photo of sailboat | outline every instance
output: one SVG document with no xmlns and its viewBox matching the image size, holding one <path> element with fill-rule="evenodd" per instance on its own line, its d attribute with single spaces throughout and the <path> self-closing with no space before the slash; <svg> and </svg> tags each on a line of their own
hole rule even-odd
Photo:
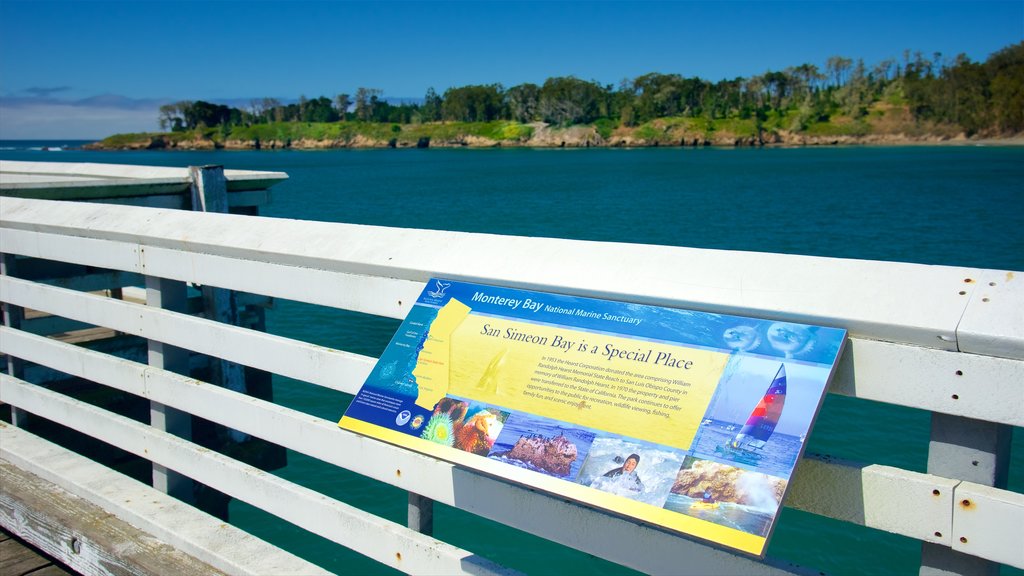
<svg viewBox="0 0 1024 576">
<path fill-rule="evenodd" d="M 703 419 L 711 423 L 699 427 L 690 452 L 696 456 L 734 465 L 784 478 L 788 477 L 803 446 L 801 435 L 807 434 L 823 388 L 822 368 L 798 361 L 752 356 L 734 358 L 730 371 L 720 382 L 719 389 Z"/>
<path fill-rule="evenodd" d="M 780 364 L 779 369 L 761 400 L 751 412 L 744 426 L 727 445 L 731 449 L 750 451 L 762 450 L 767 442 L 771 437 L 780 418 L 785 404 L 786 394 L 786 373 L 784 364 Z"/>
</svg>

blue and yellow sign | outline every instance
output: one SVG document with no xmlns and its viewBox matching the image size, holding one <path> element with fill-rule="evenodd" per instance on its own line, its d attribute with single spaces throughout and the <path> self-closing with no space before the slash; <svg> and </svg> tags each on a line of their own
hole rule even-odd
<svg viewBox="0 0 1024 576">
<path fill-rule="evenodd" d="M 339 423 L 343 428 L 758 556 L 763 554 L 791 476 L 845 340 L 845 330 L 434 279 L 430 281 Z"/>
</svg>

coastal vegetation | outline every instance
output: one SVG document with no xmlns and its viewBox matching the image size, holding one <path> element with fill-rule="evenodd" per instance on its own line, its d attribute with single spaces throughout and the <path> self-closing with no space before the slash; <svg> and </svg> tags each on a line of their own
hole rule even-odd
<svg viewBox="0 0 1024 576">
<path fill-rule="evenodd" d="M 568 76 L 549 78 L 541 84 L 526 83 L 507 88 L 499 84 L 452 87 L 440 95 L 431 87 L 418 102 L 387 101 L 380 89 L 360 87 L 353 95 L 321 96 L 285 104 L 273 98 L 254 99 L 243 109 L 202 101 L 182 101 L 159 108 L 160 133 L 114 135 L 97 144 L 101 148 L 273 148 L 477 146 L 611 146 L 825 144 L 848 142 L 929 141 L 976 137 L 996 138 L 1024 134 L 1024 42 L 994 52 L 985 62 L 973 62 L 963 54 L 952 59 L 905 52 L 901 60 L 890 59 L 868 66 L 861 60 L 831 56 L 822 68 L 809 63 L 750 77 L 715 82 L 674 74 L 651 73 L 622 81 L 616 86 Z"/>
</svg>

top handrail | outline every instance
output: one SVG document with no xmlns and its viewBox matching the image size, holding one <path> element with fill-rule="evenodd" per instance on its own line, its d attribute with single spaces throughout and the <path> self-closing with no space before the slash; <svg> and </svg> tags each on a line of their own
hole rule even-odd
<svg viewBox="0 0 1024 576">
<path fill-rule="evenodd" d="M 198 251 L 207 254 L 285 266 L 419 283 L 433 276 L 661 305 L 843 327 L 854 337 L 953 351 L 1024 360 L 1024 281 L 1024 273 L 973 268 L 762 253 L 395 228 L 165 210 L 158 214 L 144 208 L 63 203 L 58 211 L 52 201 L 5 198 L 0 209 L 2 230 L 61 234 L 88 239 L 126 241 L 162 249 Z M 384 304 L 373 312 L 404 318 L 408 303 L 396 305 Z M 962 336 L 961 325 L 970 327 Z"/>
<path fill-rule="evenodd" d="M 60 199 L 72 192 L 83 198 L 114 196 L 176 193 L 188 190 L 192 183 L 189 168 L 90 163 L 61 163 L 0 160 L 0 196 L 46 199 Z M 224 169 L 228 192 L 264 190 L 289 178 L 286 173 L 279 172 Z"/>
</svg>

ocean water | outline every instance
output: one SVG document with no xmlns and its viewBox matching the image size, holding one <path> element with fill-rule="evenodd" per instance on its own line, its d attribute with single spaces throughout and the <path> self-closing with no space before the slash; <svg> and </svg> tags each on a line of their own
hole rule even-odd
<svg viewBox="0 0 1024 576">
<path fill-rule="evenodd" d="M 75 142 L 0 143 L 0 159 L 166 165 L 224 164 L 228 168 L 285 171 L 291 178 L 273 189 L 273 202 L 262 210 L 267 216 L 394 226 L 855 258 L 1017 270 L 1024 271 L 1024 147 L 911 147 L 764 149 L 522 150 L 369 150 L 222 152 L 89 152 L 71 149 L 54 152 L 41 149 Z M 925 471 L 930 416 L 926 412 L 829 395 L 807 441 L 807 452 Z M 784 508 L 777 521 L 768 554 L 836 574 L 912 573 L 919 564 L 920 542 Z M 435 536 L 527 573 L 622 574 L 623 568 L 438 504 L 435 510 Z M 281 300 L 267 317 L 270 332 L 362 354 L 380 355 L 399 322 Z M 296 454 L 289 454 L 289 465 L 278 475 L 403 524 L 406 493 Z M 240 503 L 232 503 L 232 521 L 338 573 L 383 574 L 390 570 Z M 280 403 L 329 420 L 338 420 L 350 397 L 279 377 L 275 382 L 275 395 Z M 1015 428 L 1009 489 L 1024 492 L 1024 433 Z"/>
</svg>

